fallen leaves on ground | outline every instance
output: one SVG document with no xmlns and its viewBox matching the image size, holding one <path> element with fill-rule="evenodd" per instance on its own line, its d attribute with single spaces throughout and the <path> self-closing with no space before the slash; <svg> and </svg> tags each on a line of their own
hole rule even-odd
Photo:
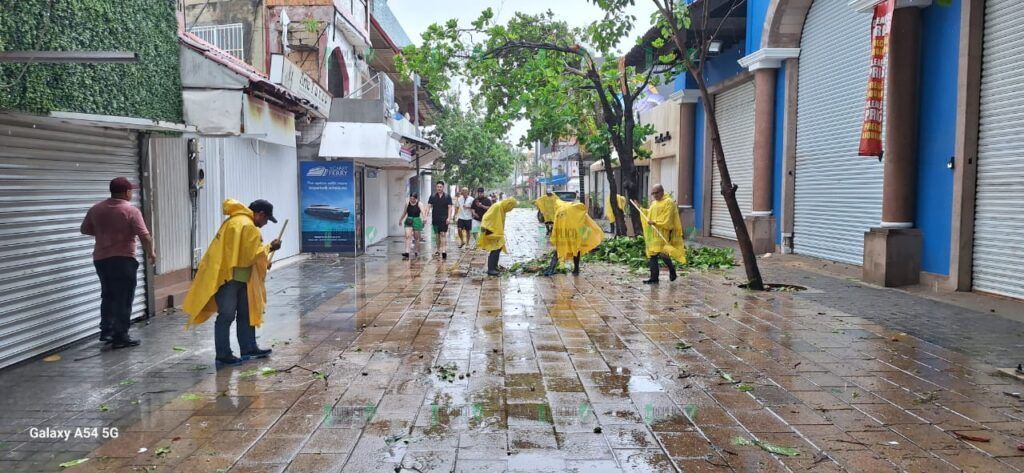
<svg viewBox="0 0 1024 473">
<path fill-rule="evenodd" d="M 60 355 L 56 354 L 52 355 L 43 358 L 44 363 L 45 362 L 54 362 L 59 361 L 62 359 Z"/>
<path fill-rule="evenodd" d="M 794 448 L 781 446 L 757 440 L 753 440 L 742 437 L 735 437 L 733 440 L 733 445 L 742 446 L 756 446 L 770 453 L 791 457 L 800 455 L 798 450 Z"/>
<path fill-rule="evenodd" d="M 73 460 L 59 464 L 59 467 L 63 469 L 73 467 L 84 463 L 90 460 L 88 458 L 83 458 L 79 459 Z"/>
</svg>

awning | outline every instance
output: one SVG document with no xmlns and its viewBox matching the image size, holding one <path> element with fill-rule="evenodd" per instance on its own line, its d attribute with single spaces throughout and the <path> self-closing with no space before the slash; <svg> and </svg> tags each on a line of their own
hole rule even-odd
<svg viewBox="0 0 1024 473">
<path fill-rule="evenodd" d="M 546 177 L 539 179 L 540 183 L 548 185 L 563 185 L 569 182 L 569 177 L 566 175 L 555 175 L 557 176 Z"/>
<path fill-rule="evenodd" d="M 409 135 L 402 133 L 395 132 L 405 148 L 409 148 L 413 155 L 419 157 L 421 167 L 438 159 L 445 154 L 432 143 L 419 137 Z"/>
<path fill-rule="evenodd" d="M 419 163 L 421 167 L 427 167 L 436 157 L 439 152 L 430 144 L 417 138 L 400 135 L 383 123 L 328 122 L 323 132 L 319 153 L 321 158 L 348 158 L 370 166 L 397 169 L 414 169 L 416 165 L 415 155 L 417 146 L 429 145 L 434 155 L 428 156 L 421 153 Z"/>
</svg>

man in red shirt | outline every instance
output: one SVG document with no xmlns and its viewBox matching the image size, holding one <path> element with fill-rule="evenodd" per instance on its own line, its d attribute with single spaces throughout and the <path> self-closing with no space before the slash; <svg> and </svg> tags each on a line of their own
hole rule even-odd
<svg viewBox="0 0 1024 473">
<path fill-rule="evenodd" d="M 137 188 L 125 177 L 117 177 L 109 183 L 111 197 L 92 206 L 81 224 L 81 234 L 95 236 L 93 260 L 101 285 L 100 340 L 112 343 L 112 348 L 116 349 L 137 346 L 139 342 L 130 338 L 128 333 L 137 279 L 136 274 L 139 264 L 136 258 L 136 236 L 140 240 L 151 264 L 155 264 L 156 257 L 152 239 L 139 209 L 131 204 L 132 190 Z"/>
</svg>

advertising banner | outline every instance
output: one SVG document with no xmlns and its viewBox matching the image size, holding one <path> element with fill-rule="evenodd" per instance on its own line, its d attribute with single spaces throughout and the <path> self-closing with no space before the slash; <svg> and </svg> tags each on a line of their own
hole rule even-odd
<svg viewBox="0 0 1024 473">
<path fill-rule="evenodd" d="M 352 161 L 300 161 L 302 223 L 301 228 L 302 238 L 301 251 L 307 253 L 355 253 L 356 224 L 355 217 L 352 213 L 355 206 L 354 168 Z"/>
<path fill-rule="evenodd" d="M 871 59 L 865 111 L 859 150 L 860 156 L 881 158 L 883 153 L 882 131 L 884 115 L 884 99 L 889 41 L 893 12 L 896 6 L 896 0 L 885 0 L 875 7 L 871 35 Z"/>
</svg>

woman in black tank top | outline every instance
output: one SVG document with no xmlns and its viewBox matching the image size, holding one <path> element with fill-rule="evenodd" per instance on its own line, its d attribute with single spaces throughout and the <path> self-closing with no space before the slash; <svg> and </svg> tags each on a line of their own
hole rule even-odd
<svg viewBox="0 0 1024 473">
<path fill-rule="evenodd" d="M 421 217 L 422 215 L 422 208 L 418 198 L 418 194 L 413 193 L 410 197 L 405 210 L 400 219 L 400 224 L 405 227 L 406 239 L 406 252 L 402 254 L 403 259 L 408 259 L 411 252 L 414 258 L 418 257 L 418 249 L 417 245 L 422 237 L 423 222 Z"/>
</svg>

